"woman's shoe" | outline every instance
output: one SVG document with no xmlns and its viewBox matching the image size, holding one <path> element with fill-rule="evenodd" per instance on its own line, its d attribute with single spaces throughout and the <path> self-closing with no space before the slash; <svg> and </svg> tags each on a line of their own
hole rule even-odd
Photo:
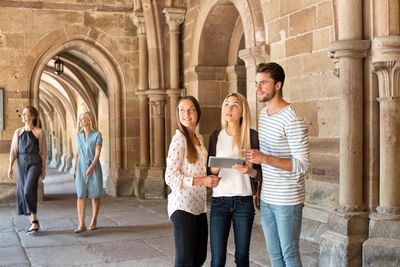
<svg viewBox="0 0 400 267">
<path fill-rule="evenodd" d="M 81 233 L 86 231 L 87 230 L 86 227 L 80 227 L 77 229 L 73 231 L 76 233 Z"/>
<path fill-rule="evenodd" d="M 40 229 L 40 225 L 38 220 L 35 220 L 31 222 L 31 225 L 28 231 L 27 229 L 27 233 L 26 231 L 27 235 L 29 235 L 36 234 L 39 230 Z"/>
<path fill-rule="evenodd" d="M 88 229 L 92 231 L 92 230 L 96 230 L 97 229 L 96 225 L 90 225 Z"/>
</svg>

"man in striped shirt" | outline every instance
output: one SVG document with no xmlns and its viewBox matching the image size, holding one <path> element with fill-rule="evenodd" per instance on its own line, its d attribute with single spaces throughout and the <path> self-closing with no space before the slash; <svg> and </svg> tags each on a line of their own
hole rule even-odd
<svg viewBox="0 0 400 267">
<path fill-rule="evenodd" d="M 260 200 L 261 222 L 270 258 L 273 267 L 283 267 L 302 266 L 299 250 L 299 243 L 303 209 L 305 197 L 305 173 L 309 170 L 310 164 L 309 145 L 306 125 L 291 105 L 282 98 L 281 93 L 285 77 L 284 70 L 278 63 L 262 63 L 258 65 L 255 83 L 258 101 L 267 103 L 266 107 L 261 110 L 259 121 L 259 133 L 260 151 L 253 149 L 246 151 L 246 157 L 251 163 L 261 164 L 263 177 L 261 186 L 258 193 L 258 200 Z"/>
</svg>

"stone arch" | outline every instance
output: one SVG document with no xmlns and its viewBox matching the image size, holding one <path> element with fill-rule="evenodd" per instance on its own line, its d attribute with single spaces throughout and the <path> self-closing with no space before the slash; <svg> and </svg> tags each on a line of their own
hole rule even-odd
<svg viewBox="0 0 400 267">
<path fill-rule="evenodd" d="M 254 83 L 256 60 L 253 51 L 258 52 L 260 46 L 265 46 L 265 32 L 261 1 L 219 0 L 206 0 L 199 3 L 195 20 L 191 22 L 194 26 L 191 41 L 191 54 L 187 61 L 189 66 L 185 71 L 185 81 L 188 93 L 197 97 L 204 108 L 206 116 L 211 118 L 211 122 L 201 126 L 201 132 L 205 134 L 220 126 L 219 112 L 222 100 L 228 93 L 238 91 L 252 99 L 251 112 L 253 114 L 252 125 L 256 125 L 256 116 L 257 106 L 254 89 L 249 95 L 248 91 Z M 239 56 L 241 51 L 247 51 L 251 60 L 246 60 Z M 222 17 L 218 14 L 226 14 Z M 261 60 L 265 61 L 265 56 Z"/>
<path fill-rule="evenodd" d="M 265 30 L 262 12 L 261 13 L 262 7 L 259 1 L 239 0 L 224 1 L 218 0 L 204 0 L 199 3 L 199 10 L 193 31 L 192 51 L 194 51 L 190 60 L 190 66 L 194 66 L 199 65 L 199 55 L 202 33 L 206 25 L 206 22 L 210 13 L 211 9 L 220 3 L 225 3 L 230 2 L 236 9 L 242 22 L 244 31 L 243 33 L 245 38 L 245 47 L 248 48 L 254 47 L 265 43 Z"/>
<path fill-rule="evenodd" d="M 62 52 L 75 49 L 84 53 L 96 62 L 107 76 L 105 78 L 109 96 L 109 105 L 110 123 L 109 127 L 110 133 L 110 173 L 109 177 L 114 181 L 110 183 L 116 186 L 118 178 L 121 174 L 121 169 L 125 167 L 123 157 L 124 148 L 121 144 L 122 140 L 122 104 L 121 93 L 125 88 L 124 75 L 116 57 L 123 57 L 110 51 L 118 51 L 115 45 L 107 35 L 94 28 L 73 25 L 69 25 L 44 35 L 41 39 L 31 50 L 27 58 L 25 66 L 22 75 L 29 90 L 29 98 L 31 103 L 35 106 L 39 107 L 39 87 L 41 76 L 46 67 L 48 62 L 54 57 Z"/>
</svg>

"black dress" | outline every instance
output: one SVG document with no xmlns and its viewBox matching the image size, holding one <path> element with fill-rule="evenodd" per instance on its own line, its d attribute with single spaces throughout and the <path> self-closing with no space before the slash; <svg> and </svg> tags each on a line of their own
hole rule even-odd
<svg viewBox="0 0 400 267">
<path fill-rule="evenodd" d="M 17 176 L 17 209 L 18 215 L 29 215 L 32 213 L 37 213 L 37 207 L 38 183 L 41 172 L 42 161 L 39 152 L 39 141 L 31 131 L 24 131 L 18 138 Z"/>
</svg>

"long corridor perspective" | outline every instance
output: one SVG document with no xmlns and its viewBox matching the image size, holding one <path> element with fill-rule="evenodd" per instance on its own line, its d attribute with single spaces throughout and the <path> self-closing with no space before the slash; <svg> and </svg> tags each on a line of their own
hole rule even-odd
<svg viewBox="0 0 400 267">
<path fill-rule="evenodd" d="M 106 197 L 102 200 L 97 230 L 76 234 L 72 231 L 77 228 L 77 222 L 75 202 L 75 190 L 72 175 L 62 173 L 50 168 L 45 183 L 45 201 L 39 203 L 38 212 L 41 227 L 41 231 L 34 236 L 27 236 L 25 232 L 29 227 L 28 218 L 16 215 L 14 202 L 0 205 L 0 266 L 136 266 L 173 266 L 174 254 L 172 227 L 168 218 L 166 206 L 168 200 L 141 200 L 129 197 Z M 251 259 L 251 266 L 271 266 L 266 256 L 264 238 L 257 218 L 254 226 L 250 253 Z M 309 267 L 318 266 L 318 244 L 305 241 L 301 241 L 301 252 L 304 265 Z M 231 237 L 229 242 L 227 262 L 226 266 L 234 266 L 234 245 Z M 86 221 L 90 222 L 91 209 L 88 203 L 86 214 Z M 208 258 L 204 266 L 209 266 L 210 260 L 210 252 Z"/>
</svg>

